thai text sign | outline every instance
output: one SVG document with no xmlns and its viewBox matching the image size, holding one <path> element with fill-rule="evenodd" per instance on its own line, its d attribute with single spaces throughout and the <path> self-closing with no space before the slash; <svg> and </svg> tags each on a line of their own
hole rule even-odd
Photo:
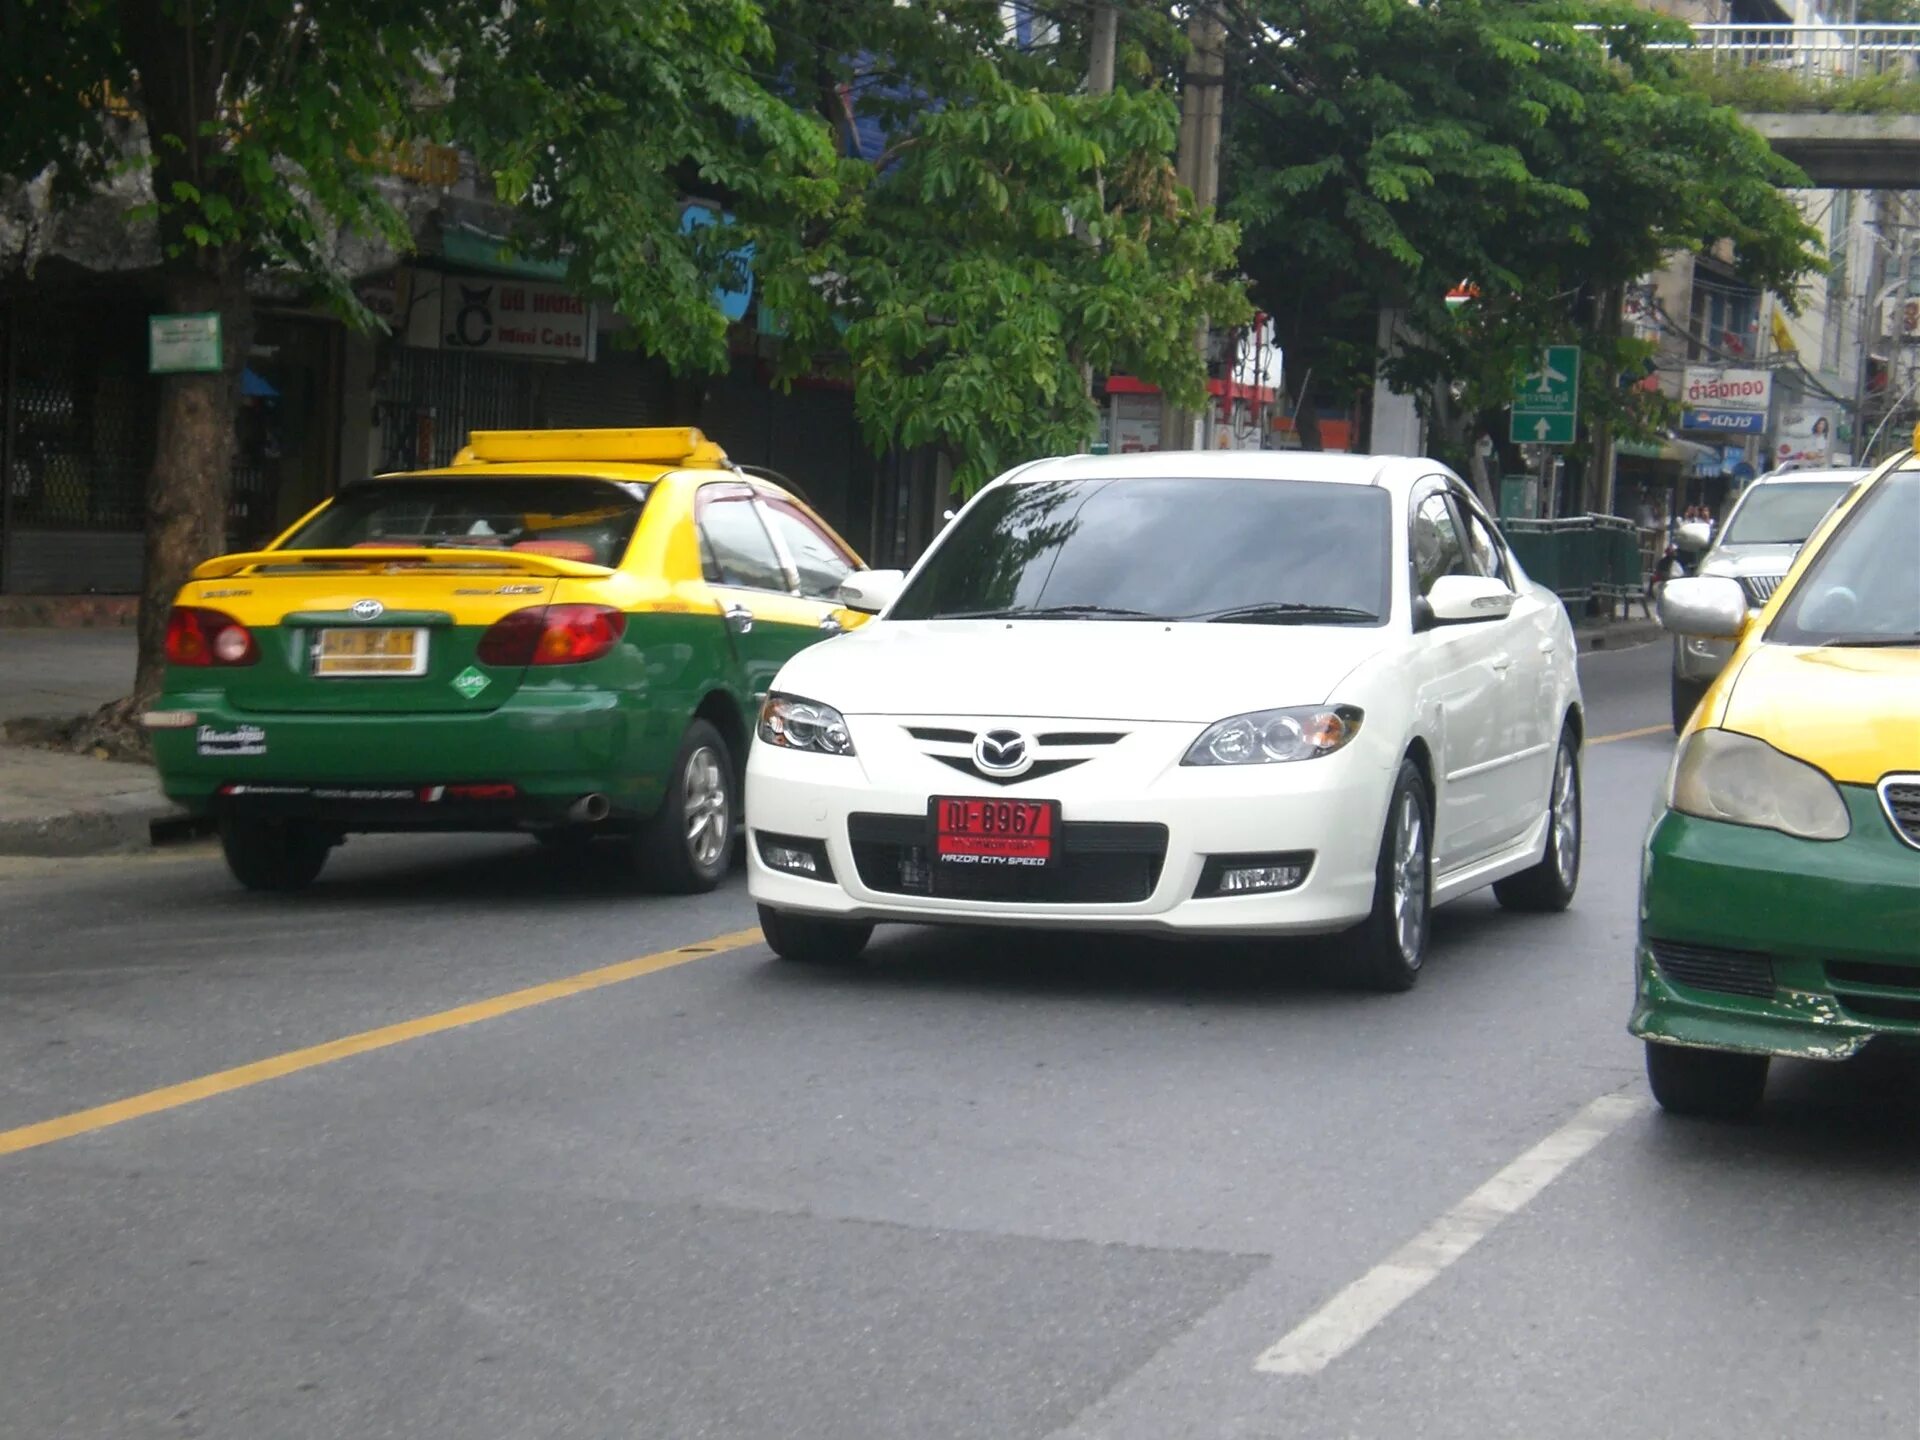
<svg viewBox="0 0 1920 1440">
<path fill-rule="evenodd" d="M 561 287 L 509 279 L 447 275 L 442 280 L 440 337 L 443 348 L 506 356 L 585 361 L 594 359 L 595 338 L 593 306 Z"/>
<path fill-rule="evenodd" d="M 1771 396 L 1771 373 L 1763 370 L 1689 366 L 1685 368 L 1682 403 L 1688 410 L 1711 411 L 1734 411 L 1764 414 L 1768 409 Z"/>
</svg>

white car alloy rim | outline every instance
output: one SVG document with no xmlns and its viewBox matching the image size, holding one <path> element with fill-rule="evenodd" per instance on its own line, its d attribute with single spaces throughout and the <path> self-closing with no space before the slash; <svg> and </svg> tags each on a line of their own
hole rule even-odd
<svg viewBox="0 0 1920 1440">
<path fill-rule="evenodd" d="M 729 826 L 729 798 L 721 760 L 710 747 L 700 747 L 688 759 L 684 782 L 686 840 L 690 857 L 702 868 L 710 868 L 720 857 L 726 844 Z"/>
<path fill-rule="evenodd" d="M 1395 840 L 1393 864 L 1393 897 L 1399 946 L 1403 958 L 1409 966 L 1417 967 L 1421 959 L 1421 944 L 1428 897 L 1426 882 L 1424 822 L 1417 797 L 1411 790 L 1403 793 L 1396 808 Z"/>
<path fill-rule="evenodd" d="M 1568 749 L 1563 745 L 1559 753 L 1554 780 L 1552 804 L 1552 819 L 1557 873 L 1562 886 L 1571 889 L 1577 875 L 1580 817 L 1576 769 Z"/>
</svg>

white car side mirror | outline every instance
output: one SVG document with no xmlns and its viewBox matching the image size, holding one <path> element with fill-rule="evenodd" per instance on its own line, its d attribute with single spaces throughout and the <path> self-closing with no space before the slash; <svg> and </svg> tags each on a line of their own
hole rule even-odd
<svg viewBox="0 0 1920 1440">
<path fill-rule="evenodd" d="M 892 603 L 904 586 L 905 572 L 897 569 L 857 571 L 847 577 L 839 586 L 839 600 L 848 609 L 867 614 L 880 614 Z"/>
<path fill-rule="evenodd" d="M 1657 605 L 1660 622 L 1668 631 L 1685 636 L 1730 639 L 1738 638 L 1748 622 L 1748 609 L 1745 591 L 1738 581 L 1721 575 L 1670 579 L 1660 589 Z"/>
<path fill-rule="evenodd" d="M 1515 593 L 1499 580 L 1485 577 L 1450 575 L 1436 579 L 1428 595 L 1416 603 L 1416 614 L 1424 617 L 1429 625 L 1457 624 L 1502 619 L 1511 613 L 1516 599 Z"/>
</svg>

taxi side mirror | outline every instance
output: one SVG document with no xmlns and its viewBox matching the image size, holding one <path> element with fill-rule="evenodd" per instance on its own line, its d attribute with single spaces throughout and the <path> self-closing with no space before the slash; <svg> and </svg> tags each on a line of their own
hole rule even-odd
<svg viewBox="0 0 1920 1440">
<path fill-rule="evenodd" d="M 1748 609 L 1745 591 L 1736 580 L 1721 575 L 1671 579 L 1661 587 L 1657 603 L 1660 622 L 1664 628 L 1678 635 L 1722 639 L 1738 639 L 1748 624 Z"/>
<path fill-rule="evenodd" d="M 905 572 L 895 569 L 856 571 L 845 578 L 839 586 L 839 600 L 847 609 L 866 614 L 878 615 L 890 605 L 904 586 Z"/>
</svg>

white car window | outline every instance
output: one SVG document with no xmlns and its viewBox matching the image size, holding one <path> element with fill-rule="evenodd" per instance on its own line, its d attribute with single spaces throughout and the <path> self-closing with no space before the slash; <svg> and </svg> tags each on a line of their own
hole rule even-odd
<svg viewBox="0 0 1920 1440">
<path fill-rule="evenodd" d="M 1439 578 L 1450 575 L 1472 575 L 1474 571 L 1458 529 L 1458 524 L 1451 504 L 1443 491 L 1436 491 L 1416 504 L 1411 525 L 1411 544 L 1416 594 L 1425 597 Z"/>
</svg>

